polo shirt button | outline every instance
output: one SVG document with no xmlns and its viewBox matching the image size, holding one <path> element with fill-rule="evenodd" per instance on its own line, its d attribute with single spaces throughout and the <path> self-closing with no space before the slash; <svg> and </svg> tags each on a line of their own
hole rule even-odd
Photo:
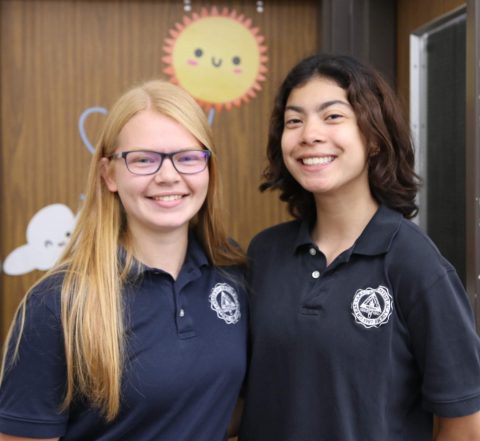
<svg viewBox="0 0 480 441">
<path fill-rule="evenodd" d="M 318 271 L 314 271 L 312 272 L 312 276 L 314 279 L 318 279 L 320 276 L 320 272 Z"/>
<path fill-rule="evenodd" d="M 309 250 L 310 255 L 315 256 L 317 254 L 317 250 L 315 248 L 311 247 Z"/>
<path fill-rule="evenodd" d="M 180 309 L 179 313 L 179 317 L 184 317 L 185 313 L 183 308 L 181 309 Z"/>
</svg>

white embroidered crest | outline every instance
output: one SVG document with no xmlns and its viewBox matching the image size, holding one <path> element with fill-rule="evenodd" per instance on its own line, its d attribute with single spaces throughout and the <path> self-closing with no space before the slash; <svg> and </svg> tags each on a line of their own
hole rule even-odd
<svg viewBox="0 0 480 441">
<path fill-rule="evenodd" d="M 376 290 L 372 288 L 360 289 L 356 291 L 352 304 L 352 312 L 356 322 L 361 324 L 367 328 L 378 327 L 388 322 L 393 309 L 393 299 L 387 288 L 383 286 L 379 286 Z"/>
<path fill-rule="evenodd" d="M 237 292 L 233 287 L 226 283 L 217 283 L 212 289 L 209 297 L 211 309 L 215 311 L 218 317 L 223 320 L 228 324 L 234 324 L 238 322 L 241 316 L 240 307 Z"/>
</svg>

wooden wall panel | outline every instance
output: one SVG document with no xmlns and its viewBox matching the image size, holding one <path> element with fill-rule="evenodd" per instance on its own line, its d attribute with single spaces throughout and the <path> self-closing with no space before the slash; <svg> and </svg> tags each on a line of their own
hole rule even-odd
<svg viewBox="0 0 480 441">
<path fill-rule="evenodd" d="M 268 79 L 263 85 L 263 90 L 251 103 L 238 109 L 217 114 L 213 126 L 215 132 L 217 147 L 224 172 L 226 208 L 229 215 L 229 223 L 231 234 L 245 246 L 254 233 L 267 226 L 287 218 L 284 205 L 279 203 L 277 195 L 272 193 L 260 194 L 257 189 L 261 172 L 265 166 L 265 148 L 268 130 L 268 118 L 276 90 L 290 68 L 303 57 L 316 51 L 317 39 L 317 11 L 313 2 L 298 3 L 293 1 L 285 2 L 266 3 L 266 12 L 261 15 L 255 13 L 254 1 L 242 8 L 251 17 L 257 17 L 256 22 L 262 30 L 269 48 Z"/>
<path fill-rule="evenodd" d="M 163 43 L 169 29 L 185 15 L 182 1 L 136 1 L 0 0 L 0 122 L 1 126 L 0 165 L 0 260 L 4 260 L 11 251 L 25 243 L 25 230 L 30 219 L 42 207 L 55 203 L 66 204 L 75 212 L 81 204 L 81 196 L 91 155 L 83 145 L 77 127 L 79 116 L 87 107 L 98 106 L 108 108 L 117 96 L 133 83 L 163 76 Z M 264 14 L 257 13 L 254 1 L 221 1 L 219 6 L 237 10 L 252 18 L 254 25 L 259 27 L 269 49 L 269 58 L 267 80 L 258 96 L 243 107 L 217 113 L 213 126 L 223 176 L 228 232 L 245 247 L 253 234 L 268 225 L 287 219 L 284 206 L 279 203 L 275 194 L 259 194 L 257 189 L 261 172 L 263 168 L 268 119 L 275 90 L 290 67 L 301 58 L 316 51 L 318 41 L 317 2 L 288 0 L 265 3 Z M 0 335 L 4 336 L 15 307 L 28 288 L 43 272 L 35 271 L 21 276 L 0 275 Z M 101 127 L 103 116 L 97 113 L 88 118 L 85 129 L 94 143 Z M 207 2 L 195 1 L 192 6 L 195 12 Z"/>
<path fill-rule="evenodd" d="M 425 25 L 437 18 L 465 4 L 463 0 L 397 0 L 397 90 L 404 104 L 406 112 L 408 111 L 409 101 L 409 64 L 410 60 L 409 43 L 410 34 L 420 27 Z"/>
</svg>

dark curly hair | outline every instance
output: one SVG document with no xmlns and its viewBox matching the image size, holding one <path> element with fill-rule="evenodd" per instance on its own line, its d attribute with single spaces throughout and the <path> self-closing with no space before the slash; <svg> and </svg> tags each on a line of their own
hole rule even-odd
<svg viewBox="0 0 480 441">
<path fill-rule="evenodd" d="M 284 128 L 284 113 L 287 101 L 292 90 L 305 84 L 313 77 L 323 77 L 332 80 L 346 91 L 347 98 L 355 113 L 360 131 L 364 137 L 367 146 L 375 146 L 375 154 L 369 155 L 368 173 L 371 192 L 378 202 L 400 212 L 407 218 L 413 218 L 418 211 L 415 199 L 420 181 L 414 170 L 414 150 L 409 127 L 395 93 L 378 72 L 349 56 L 337 55 L 314 55 L 303 60 L 290 71 L 281 86 L 275 100 L 271 116 L 267 149 L 268 165 L 263 174 L 264 179 L 259 190 L 276 189 L 280 190 L 280 200 L 287 202 L 290 214 L 296 218 L 314 222 L 316 218 L 316 209 L 313 194 L 305 190 L 291 175 L 283 162 L 281 146 L 281 139 Z"/>
</svg>

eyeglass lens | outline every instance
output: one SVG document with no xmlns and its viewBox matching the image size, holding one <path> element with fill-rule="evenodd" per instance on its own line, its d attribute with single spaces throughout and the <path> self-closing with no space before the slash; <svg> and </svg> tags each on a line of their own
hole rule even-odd
<svg viewBox="0 0 480 441">
<path fill-rule="evenodd" d="M 170 154 L 163 154 L 158 152 L 144 151 L 129 151 L 125 158 L 127 167 L 129 171 L 136 174 L 145 175 L 156 173 L 160 168 L 165 158 L 170 158 L 175 168 L 179 173 L 190 174 L 199 173 L 205 169 L 209 156 L 209 152 L 205 150 L 187 150 Z"/>
</svg>

